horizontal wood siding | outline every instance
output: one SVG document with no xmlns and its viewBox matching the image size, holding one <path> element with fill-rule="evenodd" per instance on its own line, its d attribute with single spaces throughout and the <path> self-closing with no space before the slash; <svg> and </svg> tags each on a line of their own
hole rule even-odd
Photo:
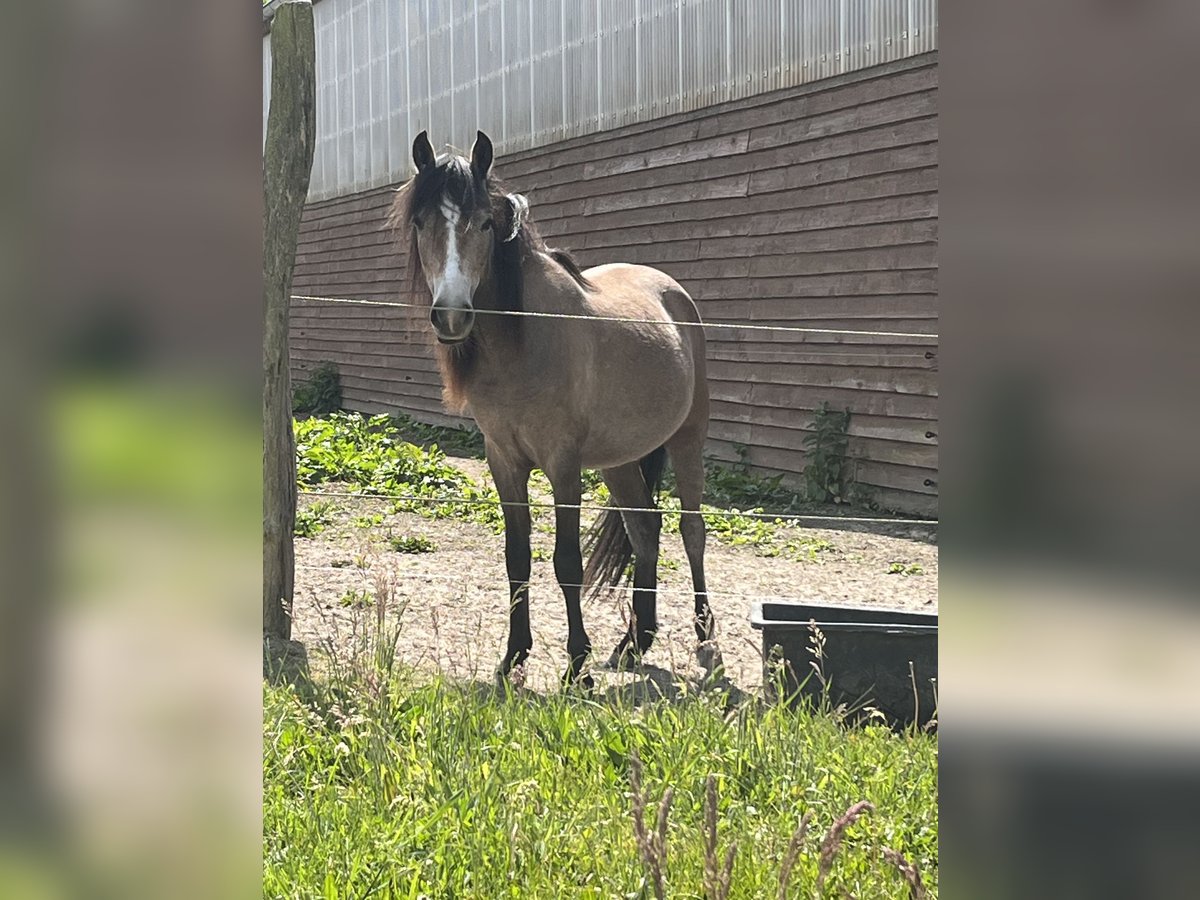
<svg viewBox="0 0 1200 900">
<path fill-rule="evenodd" d="M 696 298 L 707 321 L 926 334 L 937 333 L 937 59 L 929 54 L 806 85 L 498 158 L 495 172 L 531 200 L 533 216 L 550 245 L 571 249 L 584 266 L 620 260 L 653 265 L 673 275 Z M 821 402 L 852 411 L 849 452 L 856 484 L 885 507 L 920 514 L 937 514 L 937 345 L 912 338 L 747 331 L 713 327 L 708 330 L 712 408 L 709 455 L 733 462 L 743 452 L 757 469 L 797 477 L 805 465 L 802 441 Z M 347 407 L 366 411 L 405 411 L 428 422 L 460 422 L 444 412 L 424 314 L 411 310 L 298 301 L 292 307 L 292 376 L 299 380 L 320 361 L 331 360 L 340 368 Z M 389 187 L 308 205 L 302 222 L 294 293 L 393 301 L 406 300 L 407 259 L 384 225 L 394 192 Z"/>
</svg>

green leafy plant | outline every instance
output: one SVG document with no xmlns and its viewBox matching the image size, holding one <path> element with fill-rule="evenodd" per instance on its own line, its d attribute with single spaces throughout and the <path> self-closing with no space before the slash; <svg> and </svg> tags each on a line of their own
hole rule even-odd
<svg viewBox="0 0 1200 900">
<path fill-rule="evenodd" d="M 801 493 L 782 484 L 784 475 L 765 476 L 753 473 L 738 466 L 728 467 L 710 460 L 706 465 L 705 497 L 711 502 L 719 506 L 750 507 L 764 506 L 781 513 L 793 511 L 802 507 L 805 499 Z"/>
<path fill-rule="evenodd" d="M 919 575 L 923 574 L 923 568 L 918 564 L 906 564 L 902 562 L 892 562 L 889 567 L 888 574 L 897 574 L 907 576 Z"/>
<path fill-rule="evenodd" d="M 383 514 L 372 514 L 356 516 L 351 520 L 351 524 L 357 528 L 368 528 L 383 525 Z"/>
<path fill-rule="evenodd" d="M 484 456 L 485 446 L 484 437 L 478 429 L 467 426 L 440 426 L 419 422 L 405 414 L 398 414 L 392 417 L 393 424 L 404 438 L 423 447 L 435 447 L 459 455 L 479 457 Z"/>
<path fill-rule="evenodd" d="M 424 448 L 404 439 L 392 417 L 385 415 L 366 417 L 358 413 L 335 413 L 327 417 L 300 419 L 295 422 L 298 484 L 307 488 L 327 484 L 344 484 L 365 494 L 397 498 L 392 510 L 399 512 L 414 512 L 432 518 L 458 518 L 486 525 L 498 532 L 502 530 L 503 519 L 495 489 L 479 486 L 464 472 L 449 463 L 444 452 L 436 446 Z"/>
<path fill-rule="evenodd" d="M 332 521 L 334 509 L 333 504 L 328 501 L 318 500 L 296 510 L 294 534 L 299 537 L 310 538 L 320 534 Z"/>
<path fill-rule="evenodd" d="M 338 602 L 340 606 L 347 608 L 363 608 L 371 606 L 374 602 L 374 598 L 370 591 L 349 589 L 340 596 Z"/>
<path fill-rule="evenodd" d="M 388 545 L 394 552 L 416 554 L 434 552 L 437 548 L 433 541 L 423 536 L 417 535 L 400 535 L 398 536 L 388 536 L 387 541 Z"/>
<path fill-rule="evenodd" d="M 335 413 L 326 417 L 296 420 L 297 482 L 303 487 L 342 484 L 364 494 L 394 498 L 391 511 L 416 513 L 432 519 L 459 519 L 485 525 L 497 534 L 503 531 L 503 517 L 494 487 L 480 484 L 451 462 L 437 445 L 422 447 L 405 440 L 394 418 L 383 414 L 369 417 L 356 413 Z M 772 516 L 805 509 L 803 497 L 781 484 L 781 476 L 762 477 L 747 471 L 748 461 L 732 469 L 710 463 L 707 493 L 715 503 L 701 506 L 710 532 L 718 540 L 729 545 L 752 547 L 757 554 L 814 561 L 819 553 L 835 550 L 827 540 L 814 538 L 794 522 Z M 669 533 L 679 532 L 679 500 L 672 495 L 673 479 L 668 471 L 659 501 L 664 513 L 664 529 Z M 610 501 L 609 490 L 598 473 L 589 470 L 583 475 L 584 503 L 599 506 Z M 550 502 L 550 484 L 543 473 L 534 471 L 530 488 L 535 502 Z M 553 512 L 539 508 L 534 510 L 534 529 L 547 533 L 553 532 Z M 352 521 L 361 528 L 383 523 L 375 514 L 359 516 Z"/>
<path fill-rule="evenodd" d="M 849 410 L 839 411 L 832 410 L 826 400 L 814 414 L 811 431 L 802 441 L 807 450 L 808 460 L 803 473 L 808 498 L 815 501 L 841 503 L 846 502 L 847 451 L 849 438 L 848 429 L 851 414 Z"/>
<path fill-rule="evenodd" d="M 314 368 L 307 379 L 294 388 L 292 406 L 293 414 L 314 415 L 326 415 L 340 409 L 342 402 L 342 394 L 339 373 L 335 364 L 327 361 L 321 363 Z"/>
</svg>

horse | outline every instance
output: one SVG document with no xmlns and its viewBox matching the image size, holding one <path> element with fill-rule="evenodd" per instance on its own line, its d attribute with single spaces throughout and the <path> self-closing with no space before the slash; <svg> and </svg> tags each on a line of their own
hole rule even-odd
<svg viewBox="0 0 1200 900">
<path fill-rule="evenodd" d="M 425 130 L 411 147 L 416 174 L 397 191 L 390 221 L 407 237 L 411 292 L 427 301 L 446 408 L 459 414 L 469 409 L 485 439 L 486 459 L 502 505 L 510 611 L 508 644 L 496 675 L 502 680 L 527 659 L 533 646 L 528 605 L 531 558 L 528 484 L 533 468 L 541 468 L 551 484 L 555 508 L 554 570 L 567 606 L 569 663 L 562 681 L 593 686 L 584 667 L 592 647 L 582 619 L 581 597 L 620 584 L 633 561 L 632 614 L 627 631 L 609 658 L 608 667 L 626 668 L 639 662 L 657 633 L 657 567 L 662 517 L 655 502 L 667 457 L 673 466 L 681 511 L 681 531 L 692 579 L 698 660 L 711 671 L 718 657 L 704 571 L 705 527 L 700 510 L 705 478 L 702 451 L 710 420 L 704 336 L 697 305 L 681 285 L 660 270 L 615 262 L 582 271 L 569 253 L 546 246 L 530 216 L 528 199 L 506 189 L 492 174 L 493 144 L 480 130 L 468 158 L 450 152 L 437 156 Z M 586 568 L 579 534 L 583 468 L 599 469 L 612 499 L 588 534 Z"/>
</svg>

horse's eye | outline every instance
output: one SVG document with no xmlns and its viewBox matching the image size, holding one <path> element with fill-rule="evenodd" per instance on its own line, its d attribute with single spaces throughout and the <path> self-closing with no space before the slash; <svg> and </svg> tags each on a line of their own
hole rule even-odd
<svg viewBox="0 0 1200 900">
<path fill-rule="evenodd" d="M 487 231 L 493 227 L 493 220 L 488 218 L 480 227 L 480 231 Z"/>
</svg>

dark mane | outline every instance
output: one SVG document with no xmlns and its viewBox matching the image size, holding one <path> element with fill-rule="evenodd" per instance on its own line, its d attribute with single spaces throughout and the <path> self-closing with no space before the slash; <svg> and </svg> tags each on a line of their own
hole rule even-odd
<svg viewBox="0 0 1200 900">
<path fill-rule="evenodd" d="M 449 197 L 467 216 L 486 208 L 496 219 L 496 233 L 506 233 L 511 230 L 509 206 L 504 197 L 511 192 L 499 180 L 489 177 L 485 183 L 475 176 L 467 160 L 452 154 L 441 157 L 436 164 L 420 171 L 397 192 L 387 224 L 407 242 L 408 294 L 432 302 L 419 264 L 415 220 L 437 213 L 444 197 Z M 546 253 L 584 290 L 595 290 L 568 251 L 547 247 L 532 220 L 526 217 L 516 237 L 508 242 L 495 241 L 491 269 L 499 310 L 518 311 L 523 310 L 523 287 L 522 266 L 531 254 Z M 465 341 L 451 347 L 437 346 L 436 353 L 444 387 L 444 400 L 450 408 L 461 412 L 465 406 L 464 383 L 475 363 L 479 344 L 475 331 Z M 520 336 L 520 317 L 500 317 L 513 335 Z"/>
</svg>

